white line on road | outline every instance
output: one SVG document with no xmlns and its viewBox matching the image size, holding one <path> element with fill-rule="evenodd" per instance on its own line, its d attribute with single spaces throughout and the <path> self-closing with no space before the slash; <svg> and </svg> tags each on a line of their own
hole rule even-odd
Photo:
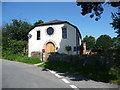
<svg viewBox="0 0 120 90">
<path fill-rule="evenodd" d="M 33 64 L 36 66 L 43 64 L 45 62 L 41 62 L 43 63 Z"/>
<path fill-rule="evenodd" d="M 58 74 L 55 74 L 56 77 L 61 78 L 63 77 Z"/>
<path fill-rule="evenodd" d="M 78 88 L 74 85 L 70 85 L 70 87 L 74 88 Z"/>
<path fill-rule="evenodd" d="M 60 78 L 62 78 L 62 76 L 61 76 L 54 71 L 48 69 L 49 71 L 57 77 Z M 70 87 L 76 90 L 81 90 L 79 89 L 74 85 L 70 85 Z M 66 83 L 71 83 L 69 81 L 65 79 L 60 79 L 62 80 Z"/>
<path fill-rule="evenodd" d="M 61 79 L 66 83 L 70 83 L 68 80 L 64 79 Z"/>
<path fill-rule="evenodd" d="M 53 74 L 57 73 L 51 70 L 48 70 Z"/>
</svg>

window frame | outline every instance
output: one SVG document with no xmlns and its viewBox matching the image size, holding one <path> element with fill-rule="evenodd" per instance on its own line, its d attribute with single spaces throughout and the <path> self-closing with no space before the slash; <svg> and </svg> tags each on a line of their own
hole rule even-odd
<svg viewBox="0 0 120 90">
<path fill-rule="evenodd" d="M 48 27 L 46 30 L 47 35 L 51 36 L 52 35 L 54 34 L 55 30 L 53 27 Z M 48 31 L 49 28 L 52 28 L 53 30 L 52 34 L 49 34 Z"/>
<path fill-rule="evenodd" d="M 38 40 L 42 39 L 40 38 L 41 34 L 41 31 L 37 31 L 37 40 Z"/>
<path fill-rule="evenodd" d="M 67 39 L 67 27 L 62 27 L 62 37 L 63 39 Z"/>
<path fill-rule="evenodd" d="M 74 52 L 76 52 L 77 51 L 77 47 L 75 45 L 74 47 Z"/>
</svg>

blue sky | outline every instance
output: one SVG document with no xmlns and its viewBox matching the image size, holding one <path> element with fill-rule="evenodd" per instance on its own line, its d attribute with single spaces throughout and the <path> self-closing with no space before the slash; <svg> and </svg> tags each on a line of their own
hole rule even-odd
<svg viewBox="0 0 120 90">
<path fill-rule="evenodd" d="M 113 8 L 108 5 L 105 6 L 105 10 L 103 14 L 102 13 L 102 17 L 99 21 L 95 21 L 94 19 L 89 18 L 89 15 L 83 16 L 79 13 L 81 13 L 81 8 L 76 5 L 76 2 L 2 2 L 2 23 L 10 23 L 12 19 L 17 19 L 26 21 L 32 24 L 39 20 L 43 20 L 44 22 L 48 22 L 54 20 L 58 20 L 67 21 L 74 25 L 78 27 L 81 33 L 82 37 L 86 36 L 87 35 L 91 35 L 97 38 L 101 35 L 107 34 L 108 35 L 112 37 L 116 37 L 117 35 L 114 30 L 109 23 L 112 22 L 111 16 L 111 12 L 117 12 L 117 9 L 115 8 Z"/>
</svg>

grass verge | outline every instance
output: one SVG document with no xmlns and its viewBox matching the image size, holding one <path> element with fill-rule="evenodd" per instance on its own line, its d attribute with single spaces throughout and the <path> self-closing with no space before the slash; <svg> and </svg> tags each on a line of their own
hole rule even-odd
<svg viewBox="0 0 120 90">
<path fill-rule="evenodd" d="M 48 61 L 43 64 L 39 65 L 39 67 L 43 67 L 46 68 L 60 72 L 72 74 L 88 78 L 95 80 L 109 83 L 120 84 L 120 74 L 118 74 L 120 71 L 120 69 L 116 68 L 111 68 L 113 67 L 109 68 L 105 68 L 103 69 L 90 66 L 74 65 L 70 63 L 68 63 L 61 61 Z"/>
<path fill-rule="evenodd" d="M 15 61 L 29 64 L 34 64 L 41 63 L 41 61 L 40 60 L 36 58 L 23 56 L 20 54 L 10 54 L 8 55 L 9 54 L 5 55 L 1 58 L 6 59 L 11 61 Z"/>
</svg>

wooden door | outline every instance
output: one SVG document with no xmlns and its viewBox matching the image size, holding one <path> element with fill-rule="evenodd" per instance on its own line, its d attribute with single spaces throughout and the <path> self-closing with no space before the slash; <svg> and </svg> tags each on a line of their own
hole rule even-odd
<svg viewBox="0 0 120 90">
<path fill-rule="evenodd" d="M 55 47 L 53 43 L 50 42 L 46 44 L 46 48 L 45 51 L 48 52 L 55 52 Z"/>
</svg>

